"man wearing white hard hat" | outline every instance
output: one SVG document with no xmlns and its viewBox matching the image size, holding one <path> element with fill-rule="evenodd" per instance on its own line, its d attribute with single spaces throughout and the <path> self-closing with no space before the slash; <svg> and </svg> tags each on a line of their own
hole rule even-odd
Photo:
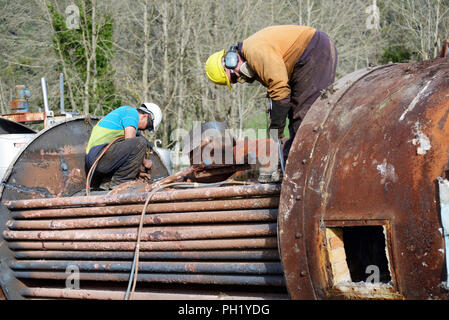
<svg viewBox="0 0 449 320">
<path fill-rule="evenodd" d="M 111 178 L 110 183 L 105 184 L 110 188 L 122 183 L 136 179 L 141 171 L 142 164 L 145 168 L 151 168 L 151 161 L 145 158 L 148 142 L 137 130 L 142 130 L 156 131 L 162 119 L 162 113 L 160 108 L 154 103 L 144 102 L 140 107 L 136 108 L 129 106 L 123 106 L 116 109 L 109 113 L 94 126 L 86 150 L 86 166 L 88 170 L 92 167 L 97 159 L 101 156 L 95 168 L 95 172 Z M 105 147 L 107 150 L 103 153 Z"/>
</svg>

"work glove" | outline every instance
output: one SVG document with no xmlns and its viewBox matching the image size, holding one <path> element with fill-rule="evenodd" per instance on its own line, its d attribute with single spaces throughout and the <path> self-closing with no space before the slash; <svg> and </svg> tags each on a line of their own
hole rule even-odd
<svg viewBox="0 0 449 320">
<path fill-rule="evenodd" d="M 277 130 L 278 134 L 278 139 L 283 138 L 283 134 L 286 123 L 286 119 L 291 106 L 290 103 L 290 95 L 286 98 L 281 100 L 272 100 L 271 103 L 270 117 L 271 121 L 269 128 L 271 133 L 271 130 Z"/>
</svg>

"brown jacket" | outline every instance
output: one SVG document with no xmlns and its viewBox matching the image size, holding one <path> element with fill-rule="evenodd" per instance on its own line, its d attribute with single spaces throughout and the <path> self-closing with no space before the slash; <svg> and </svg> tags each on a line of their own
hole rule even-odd
<svg viewBox="0 0 449 320">
<path fill-rule="evenodd" d="M 280 100 L 290 96 L 290 87 L 288 83 L 295 64 L 301 56 L 315 33 L 316 29 L 307 26 L 289 25 L 267 27 L 259 31 L 243 41 L 242 48 L 242 52 L 250 67 L 254 70 L 257 75 L 257 80 L 266 87 L 269 97 L 275 100 Z"/>
</svg>

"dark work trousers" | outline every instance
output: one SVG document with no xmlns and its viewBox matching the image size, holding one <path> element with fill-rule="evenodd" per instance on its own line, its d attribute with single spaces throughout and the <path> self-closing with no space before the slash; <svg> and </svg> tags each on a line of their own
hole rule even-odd
<svg viewBox="0 0 449 320">
<path fill-rule="evenodd" d="M 285 161 L 286 160 L 296 133 L 307 112 L 320 95 L 323 90 L 333 83 L 335 79 L 338 56 L 336 48 L 332 40 L 323 32 L 316 31 L 305 51 L 295 65 L 289 82 L 291 93 L 291 108 L 288 115 L 289 123 L 289 130 L 290 138 L 286 141 L 283 153 Z"/>
<path fill-rule="evenodd" d="M 119 184 L 125 182 L 136 179 L 136 178 L 140 171 L 140 167 L 145 156 L 147 143 L 145 139 L 141 136 L 132 138 L 118 140 L 112 144 L 112 145 L 105 153 L 99 161 L 95 171 L 104 175 L 112 175 L 111 182 Z"/>
</svg>

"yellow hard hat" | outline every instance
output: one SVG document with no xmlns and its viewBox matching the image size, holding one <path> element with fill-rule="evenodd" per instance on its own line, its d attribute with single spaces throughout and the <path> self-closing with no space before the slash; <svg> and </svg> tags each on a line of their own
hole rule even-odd
<svg viewBox="0 0 449 320">
<path fill-rule="evenodd" d="M 208 77 L 213 83 L 221 85 L 227 85 L 231 91 L 232 87 L 222 64 L 222 60 L 226 52 L 227 51 L 223 50 L 210 55 L 205 64 L 205 70 Z"/>
</svg>

